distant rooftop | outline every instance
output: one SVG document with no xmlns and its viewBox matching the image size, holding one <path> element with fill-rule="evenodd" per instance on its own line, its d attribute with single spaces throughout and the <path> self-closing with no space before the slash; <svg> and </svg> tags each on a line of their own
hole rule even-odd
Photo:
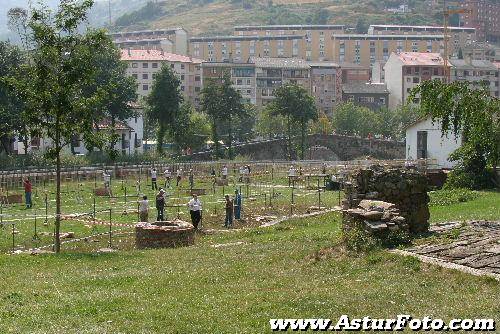
<svg viewBox="0 0 500 334">
<path fill-rule="evenodd" d="M 201 37 L 193 37 L 188 40 L 192 43 L 195 42 L 200 42 L 221 41 L 234 41 L 257 40 L 286 40 L 303 39 L 305 35 L 283 35 L 261 36 L 254 35 L 244 36 L 240 36 L 226 35 L 228 36 L 223 36 Z"/>
<path fill-rule="evenodd" d="M 313 61 L 307 61 L 307 64 L 311 67 L 340 67 L 340 65 L 339 64 L 334 62 L 320 61 L 315 62 Z"/>
<path fill-rule="evenodd" d="M 278 68 L 301 69 L 308 69 L 309 67 L 307 61 L 297 58 L 270 58 L 272 57 L 264 58 L 253 57 L 249 60 L 254 63 L 256 67 L 269 68 Z"/>
<path fill-rule="evenodd" d="M 468 60 L 460 59 L 450 59 L 449 61 L 452 66 L 453 67 L 459 69 L 474 69 L 493 70 L 497 70 L 497 68 L 494 64 L 489 61 L 485 60 L 479 60 L 473 59 L 469 61 Z"/>
<path fill-rule="evenodd" d="M 175 28 L 160 29 L 154 30 L 150 30 L 128 31 L 124 31 L 120 32 L 108 33 L 109 36 L 113 37 L 128 36 L 139 35 L 143 35 L 147 34 L 154 35 L 171 34 L 176 32 L 180 30 L 185 31 L 182 27 L 177 27 Z"/>
<path fill-rule="evenodd" d="M 436 65 L 443 66 L 445 62 L 439 53 L 415 52 L 402 52 L 400 53 L 393 53 L 398 59 L 402 61 L 404 65 L 408 65 L 419 66 L 419 65 L 428 66 Z"/>
<path fill-rule="evenodd" d="M 158 50 L 133 50 L 121 49 L 121 59 L 125 61 L 167 61 L 171 62 L 194 63 L 202 63 L 202 60 L 194 58 L 187 56 L 170 53 L 165 52 Z"/>
<path fill-rule="evenodd" d="M 431 31 L 433 30 L 440 31 L 444 29 L 443 26 L 433 26 L 411 25 L 371 25 L 370 24 L 369 29 L 380 30 L 396 29 L 403 30 L 419 30 L 424 31 L 428 30 Z M 453 26 L 447 28 L 451 31 L 466 31 L 475 32 L 475 28 L 467 27 L 461 27 Z"/>
<path fill-rule="evenodd" d="M 328 30 L 333 29 L 337 30 L 342 29 L 342 30 L 346 27 L 343 25 L 250 25 L 246 26 L 235 26 L 234 29 L 235 31 L 256 30 Z"/>
<path fill-rule="evenodd" d="M 344 93 L 353 94 L 365 93 L 374 94 L 388 94 L 389 92 L 385 83 L 370 83 L 355 82 L 351 83 L 346 83 L 342 85 L 342 90 Z"/>
<path fill-rule="evenodd" d="M 357 40 L 361 39 L 366 40 L 443 40 L 445 36 L 441 35 L 437 35 L 427 34 L 426 35 L 420 34 L 334 34 L 331 39 L 350 40 Z"/>
</svg>

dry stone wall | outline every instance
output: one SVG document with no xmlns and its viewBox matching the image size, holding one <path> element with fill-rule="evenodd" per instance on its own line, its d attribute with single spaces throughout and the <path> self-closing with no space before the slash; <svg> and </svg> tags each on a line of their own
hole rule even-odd
<svg viewBox="0 0 500 334">
<path fill-rule="evenodd" d="M 345 185 L 346 198 L 343 203 L 345 222 L 361 219 L 370 230 L 392 229 L 396 227 L 414 234 L 429 231 L 429 211 L 428 207 L 429 199 L 427 192 L 427 180 L 425 175 L 410 169 L 385 169 L 379 166 L 373 166 L 367 169 L 360 169 L 351 174 L 350 181 Z M 377 203 L 373 201 L 381 201 L 384 203 Z"/>
</svg>

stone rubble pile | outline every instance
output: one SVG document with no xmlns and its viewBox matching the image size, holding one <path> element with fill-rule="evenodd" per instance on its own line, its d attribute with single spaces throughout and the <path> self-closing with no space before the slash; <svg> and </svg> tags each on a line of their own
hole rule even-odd
<svg viewBox="0 0 500 334">
<path fill-rule="evenodd" d="M 391 230 L 403 230 L 414 234 L 429 231 L 429 211 L 428 207 L 429 199 L 427 192 L 427 180 L 425 176 L 417 171 L 402 168 L 386 169 L 380 166 L 371 166 L 370 168 L 357 170 L 350 175 L 350 181 L 345 186 L 345 199 L 343 203 L 345 223 L 362 220 L 369 231 Z"/>
</svg>

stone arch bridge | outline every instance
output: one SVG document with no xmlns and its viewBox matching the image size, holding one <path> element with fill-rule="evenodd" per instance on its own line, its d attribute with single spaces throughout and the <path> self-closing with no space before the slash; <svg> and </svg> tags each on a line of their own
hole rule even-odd
<svg viewBox="0 0 500 334">
<path fill-rule="evenodd" d="M 405 159 L 405 143 L 403 142 L 374 139 L 369 139 L 350 136 L 334 135 L 322 135 L 316 134 L 306 136 L 306 147 L 308 147 L 305 158 L 311 160 L 335 160 L 346 161 L 368 156 L 378 159 Z M 287 160 L 287 142 L 286 138 L 280 138 L 261 141 L 250 142 L 233 146 L 234 154 L 245 156 L 252 160 Z M 191 156 L 192 160 L 199 161 L 208 160 L 212 159 L 212 151 L 196 152 Z M 298 142 L 297 138 L 293 141 Z"/>
</svg>

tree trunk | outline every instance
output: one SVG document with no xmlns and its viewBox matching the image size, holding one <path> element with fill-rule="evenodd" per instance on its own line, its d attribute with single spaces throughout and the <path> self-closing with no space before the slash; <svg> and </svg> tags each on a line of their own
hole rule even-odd
<svg viewBox="0 0 500 334">
<path fill-rule="evenodd" d="M 291 128 L 290 117 L 288 114 L 287 119 L 287 124 L 288 140 L 287 151 L 288 159 L 291 160 L 292 160 L 291 150 L 292 146 L 291 132 Z"/>
<path fill-rule="evenodd" d="M 233 140 L 232 131 L 232 120 L 231 116 L 229 116 L 228 121 L 228 141 L 229 139 L 228 148 L 228 152 L 229 160 L 231 160 L 233 159 L 232 148 L 232 138 Z"/>
<path fill-rule="evenodd" d="M 157 151 L 159 154 L 163 154 L 163 143 L 165 132 L 165 125 L 162 123 L 160 123 L 157 135 Z"/>
<path fill-rule="evenodd" d="M 60 153 L 61 155 L 60 141 L 59 118 L 56 121 L 56 155 L 56 212 L 55 225 L 54 238 L 55 236 L 54 245 L 54 251 L 59 254 L 60 251 L 60 234 L 61 212 L 61 166 Z"/>
<path fill-rule="evenodd" d="M 305 146 L 305 124 L 306 123 L 302 122 L 301 127 L 301 160 L 304 160 Z"/>
</svg>

